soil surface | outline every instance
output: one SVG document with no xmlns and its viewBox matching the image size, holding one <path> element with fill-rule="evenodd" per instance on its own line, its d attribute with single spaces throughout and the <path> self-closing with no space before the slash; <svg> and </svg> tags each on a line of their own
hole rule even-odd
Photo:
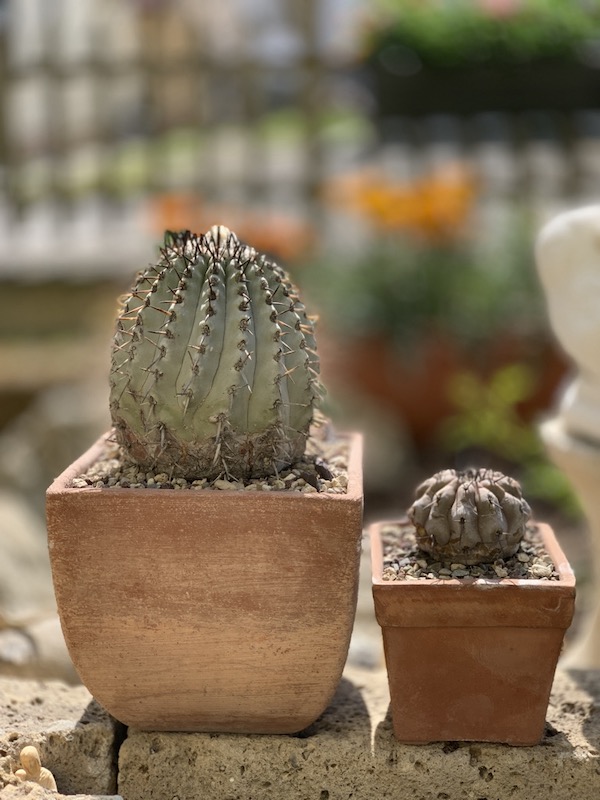
<svg viewBox="0 0 600 800">
<path fill-rule="evenodd" d="M 481 579 L 485 580 L 506 578 L 513 579 L 559 580 L 561 579 L 545 549 L 535 524 L 528 525 L 525 536 L 514 556 L 489 563 L 466 565 L 455 562 L 436 561 L 432 556 L 422 551 L 417 547 L 414 526 L 407 520 L 399 523 L 385 525 L 382 531 L 384 558 L 384 566 L 382 578 L 389 581 L 404 580 L 438 580 L 462 578 Z"/>
<path fill-rule="evenodd" d="M 195 480 L 173 477 L 164 472 L 143 472 L 137 466 L 128 462 L 122 450 L 116 443 L 107 441 L 103 456 L 84 473 L 72 480 L 72 488 L 106 487 L 168 489 L 173 490 L 194 490 L 293 491 L 308 493 L 346 493 L 348 484 L 349 441 L 346 436 L 320 430 L 309 437 L 304 457 L 280 473 L 268 477 L 245 480 L 234 480 L 225 475 L 210 481 L 205 478 Z"/>
</svg>

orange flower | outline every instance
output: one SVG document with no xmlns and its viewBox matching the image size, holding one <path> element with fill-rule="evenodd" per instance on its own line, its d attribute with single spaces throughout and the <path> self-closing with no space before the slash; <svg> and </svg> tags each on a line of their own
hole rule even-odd
<svg viewBox="0 0 600 800">
<path fill-rule="evenodd" d="M 476 181 L 468 170 L 460 164 L 446 166 L 430 175 L 408 182 L 393 181 L 372 170 L 343 176 L 326 187 L 325 198 L 328 202 L 364 216 L 378 229 L 388 231 L 402 230 L 419 234 L 432 239 L 451 238 L 460 233 L 469 216 L 476 192 Z"/>
</svg>

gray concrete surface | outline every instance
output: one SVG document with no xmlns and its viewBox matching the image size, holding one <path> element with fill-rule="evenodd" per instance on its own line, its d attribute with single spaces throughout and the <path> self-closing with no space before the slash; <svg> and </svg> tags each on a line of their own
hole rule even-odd
<svg viewBox="0 0 600 800">
<path fill-rule="evenodd" d="M 150 800 L 176 797 L 180 800 L 254 800 L 282 798 L 289 800 L 377 800 L 384 797 L 405 800 L 528 800 L 550 797 L 554 800 L 596 800 L 600 794 L 600 673 L 558 674 L 549 710 L 546 737 L 538 747 L 517 748 L 502 745 L 441 743 L 424 746 L 399 745 L 392 736 L 385 671 L 347 669 L 333 705 L 318 722 L 299 736 L 244 736 L 208 734 L 144 733 L 131 730 L 121 748 L 119 760 L 119 790 L 125 800 Z"/>
<path fill-rule="evenodd" d="M 385 670 L 348 667 L 332 705 L 316 723 L 297 736 L 153 733 L 130 730 L 122 742 L 124 731 L 94 702 L 83 687 L 69 687 L 61 683 L 0 679 L 0 800 L 23 797 L 33 800 L 50 796 L 34 786 L 19 787 L 12 776 L 22 746 L 34 744 L 55 776 L 60 792 L 81 798 L 119 795 L 124 800 L 303 800 L 369 800 L 539 800 L 596 800 L 600 795 L 600 672 L 558 672 L 552 694 L 545 737 L 539 746 L 522 748 L 480 743 L 438 743 L 425 746 L 400 745 L 393 738 L 388 710 L 389 700 Z"/>
</svg>

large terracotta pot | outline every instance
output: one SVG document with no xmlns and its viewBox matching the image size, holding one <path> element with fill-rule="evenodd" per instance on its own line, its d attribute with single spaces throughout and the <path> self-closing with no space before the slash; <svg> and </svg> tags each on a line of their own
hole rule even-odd
<svg viewBox="0 0 600 800">
<path fill-rule="evenodd" d="M 573 573 L 549 525 L 538 525 L 545 547 L 560 575 L 560 581 L 520 579 L 477 580 L 468 578 L 433 581 L 386 581 L 382 579 L 383 553 L 381 532 L 384 522 L 370 527 L 373 593 L 377 619 L 382 628 L 391 699 L 391 708 L 395 737 L 401 742 L 418 744 L 436 741 L 486 741 L 520 745 L 535 745 L 542 737 L 551 687 L 565 632 L 571 622 L 574 610 L 575 580 Z"/>
<path fill-rule="evenodd" d="M 303 729 L 322 713 L 333 695 L 345 663 L 356 606 L 362 521 L 361 437 L 350 437 L 349 487 L 346 494 L 113 488 L 70 488 L 70 482 L 96 461 L 103 445 L 102 439 L 58 478 L 47 491 L 48 540 L 58 610 L 69 651 L 81 679 L 98 701 L 120 721 L 141 729 L 156 730 L 292 733 Z"/>
</svg>

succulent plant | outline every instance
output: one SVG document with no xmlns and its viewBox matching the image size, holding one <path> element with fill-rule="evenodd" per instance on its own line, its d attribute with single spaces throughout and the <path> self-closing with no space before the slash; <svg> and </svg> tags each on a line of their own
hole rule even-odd
<svg viewBox="0 0 600 800">
<path fill-rule="evenodd" d="M 408 511 L 408 516 L 415 526 L 418 547 L 440 561 L 452 561 L 467 565 L 490 562 L 510 557 L 518 550 L 531 514 L 530 507 L 523 497 L 519 483 L 499 472 L 486 469 L 459 471 L 449 469 L 437 473 L 418 487 L 415 501 Z"/>
<path fill-rule="evenodd" d="M 160 261 L 139 274 L 118 315 L 112 353 L 110 408 L 116 437 L 130 459 L 143 469 L 163 471 L 184 478 L 215 477 L 224 474 L 235 478 L 258 477 L 275 473 L 299 459 L 304 452 L 315 407 L 320 397 L 319 362 L 315 349 L 314 326 L 285 270 L 243 243 L 225 226 L 214 226 L 204 235 L 166 232 Z"/>
</svg>

